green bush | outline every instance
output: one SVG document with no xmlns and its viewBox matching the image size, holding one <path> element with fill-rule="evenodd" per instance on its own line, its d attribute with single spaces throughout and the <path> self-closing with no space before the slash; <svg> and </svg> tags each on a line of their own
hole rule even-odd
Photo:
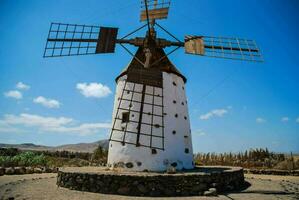
<svg viewBox="0 0 299 200">
<path fill-rule="evenodd" d="M 100 146 L 98 146 L 98 148 L 94 150 L 93 155 L 92 153 L 91 161 L 94 163 L 103 164 L 107 162 L 108 152 L 108 151 L 104 149 Z"/>
<path fill-rule="evenodd" d="M 43 154 L 37 155 L 33 152 L 27 151 L 28 152 L 23 152 L 17 155 L 13 156 L 0 156 L 0 166 L 5 167 L 26 166 L 45 166 L 47 165 L 47 161 L 45 156 Z"/>
</svg>

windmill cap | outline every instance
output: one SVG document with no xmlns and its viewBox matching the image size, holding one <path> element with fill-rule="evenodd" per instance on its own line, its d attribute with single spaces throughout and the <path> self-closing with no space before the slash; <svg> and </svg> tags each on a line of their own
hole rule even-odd
<svg viewBox="0 0 299 200">
<path fill-rule="evenodd" d="M 175 74 L 183 79 L 183 80 L 185 84 L 187 80 L 185 76 L 183 76 L 181 72 L 173 65 L 166 55 L 163 49 L 162 48 L 158 48 L 153 52 L 152 53 L 151 64 L 157 61 L 162 58 L 164 58 L 159 62 L 151 66 L 152 69 L 158 69 L 164 72 L 171 73 Z M 133 58 L 127 67 L 123 69 L 120 75 L 115 78 L 116 82 L 117 82 L 119 78 L 127 74 L 129 70 L 140 69 L 144 68 L 144 66 L 140 63 L 134 58 Z M 135 55 L 135 57 L 139 60 L 144 63 L 145 61 L 144 49 L 143 47 L 139 47 Z"/>
</svg>

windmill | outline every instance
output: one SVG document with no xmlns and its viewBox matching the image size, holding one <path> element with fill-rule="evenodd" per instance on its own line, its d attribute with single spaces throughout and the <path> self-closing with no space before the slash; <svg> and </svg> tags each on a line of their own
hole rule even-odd
<svg viewBox="0 0 299 200">
<path fill-rule="evenodd" d="M 143 0 L 141 4 L 140 21 L 145 24 L 123 37 L 118 38 L 118 28 L 58 23 L 52 23 L 50 28 L 46 46 L 43 57 L 54 57 L 110 53 L 114 53 L 116 44 L 120 45 L 133 57 L 130 63 L 116 78 L 117 83 L 112 118 L 112 127 L 109 142 L 108 167 L 117 167 L 135 171 L 163 171 L 171 167 L 181 170 L 194 168 L 191 132 L 185 90 L 186 77 L 172 64 L 168 57 L 172 53 L 181 47 L 185 48 L 185 53 L 194 55 L 262 62 L 262 57 L 256 43 L 252 40 L 224 37 L 217 37 L 186 35 L 183 42 L 160 25 L 157 20 L 167 19 L 170 6 L 170 0 Z M 174 40 L 168 40 L 157 36 L 156 27 L 167 34 Z M 142 29 L 147 29 L 146 35 L 142 37 L 128 38 Z M 133 53 L 124 45 L 133 45 L 138 48 L 137 53 Z M 164 48 L 175 47 L 170 53 L 165 53 Z"/>
</svg>

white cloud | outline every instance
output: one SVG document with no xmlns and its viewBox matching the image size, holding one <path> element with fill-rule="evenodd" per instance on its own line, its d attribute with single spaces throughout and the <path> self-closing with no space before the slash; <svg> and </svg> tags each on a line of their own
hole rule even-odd
<svg viewBox="0 0 299 200">
<path fill-rule="evenodd" d="M 297 123 L 299 123 L 299 116 L 296 120 Z"/>
<path fill-rule="evenodd" d="M 289 120 L 289 118 L 287 117 L 282 117 L 281 120 L 283 122 L 288 122 Z"/>
<path fill-rule="evenodd" d="M 58 133 L 75 134 L 83 136 L 88 135 L 99 133 L 103 129 L 110 129 L 111 125 L 110 123 L 82 123 L 80 124 L 71 118 L 61 117 L 46 117 L 38 115 L 34 115 L 26 113 L 23 113 L 19 115 L 13 115 L 9 114 L 4 116 L 2 120 L 0 120 L 0 133 L 27 131 L 31 130 L 34 128 L 41 132 L 54 133 Z"/>
<path fill-rule="evenodd" d="M 54 99 L 49 99 L 42 96 L 40 96 L 36 98 L 32 101 L 35 103 L 40 104 L 48 108 L 59 108 L 61 104 L 60 102 Z"/>
<path fill-rule="evenodd" d="M 112 126 L 111 125 L 110 123 L 84 123 L 77 126 L 68 127 L 62 126 L 58 127 L 54 127 L 48 130 L 52 132 L 65 133 L 80 133 L 78 134 L 82 136 L 87 135 L 91 135 L 97 133 L 102 129 L 108 129 Z"/>
<path fill-rule="evenodd" d="M 4 116 L 3 122 L 10 125 L 21 125 L 29 127 L 36 127 L 45 128 L 54 127 L 58 127 L 69 124 L 74 121 L 72 120 L 74 119 L 62 117 L 57 118 L 51 117 L 45 117 L 37 115 L 27 114 L 28 113 L 23 113 L 19 115 L 18 116 L 9 114 L 5 115 Z"/>
<path fill-rule="evenodd" d="M 26 90 L 30 89 L 30 86 L 25 84 L 21 82 L 18 82 L 16 86 L 16 88 L 22 90 Z"/>
<path fill-rule="evenodd" d="M 258 117 L 257 119 L 256 117 L 256 122 L 259 123 L 265 123 L 266 121 L 266 120 L 260 117 Z"/>
<path fill-rule="evenodd" d="M 194 133 L 198 136 L 205 136 L 207 134 L 205 132 L 199 129 L 200 130 L 196 130 Z"/>
<path fill-rule="evenodd" d="M 226 109 L 215 109 L 205 114 L 200 116 L 200 119 L 203 120 L 207 120 L 213 117 L 221 117 L 228 113 L 228 110 Z"/>
<path fill-rule="evenodd" d="M 22 99 L 23 97 L 22 93 L 16 90 L 12 90 L 10 91 L 6 92 L 5 91 L 4 96 L 7 97 L 18 99 Z"/>
<path fill-rule="evenodd" d="M 99 98 L 107 97 L 108 95 L 112 93 L 109 87 L 100 83 L 88 83 L 90 84 L 84 83 L 78 83 L 76 86 L 76 87 L 80 92 L 80 93 L 86 97 L 90 97 Z"/>
</svg>

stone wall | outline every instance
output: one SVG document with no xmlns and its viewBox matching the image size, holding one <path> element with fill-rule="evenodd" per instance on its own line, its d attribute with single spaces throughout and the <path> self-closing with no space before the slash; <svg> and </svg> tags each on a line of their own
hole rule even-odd
<svg viewBox="0 0 299 200">
<path fill-rule="evenodd" d="M 210 172 L 205 173 L 193 171 L 194 172 L 172 174 L 162 173 L 140 172 L 133 173 L 109 172 L 105 171 L 101 172 L 97 171 L 96 173 L 80 171 L 81 172 L 72 171 L 63 169 L 58 172 L 57 185 L 63 187 L 75 190 L 110 194 L 114 194 L 138 196 L 181 196 L 204 195 L 214 195 L 219 192 L 238 189 L 244 185 L 244 177 L 242 168 L 235 168 L 229 170 Z"/>
<path fill-rule="evenodd" d="M 3 168 L 5 167 L 0 167 L 0 176 L 5 175 L 18 175 L 25 174 L 42 173 L 57 173 L 58 169 L 57 167 L 50 168 L 48 167 L 11 167 Z"/>
</svg>

